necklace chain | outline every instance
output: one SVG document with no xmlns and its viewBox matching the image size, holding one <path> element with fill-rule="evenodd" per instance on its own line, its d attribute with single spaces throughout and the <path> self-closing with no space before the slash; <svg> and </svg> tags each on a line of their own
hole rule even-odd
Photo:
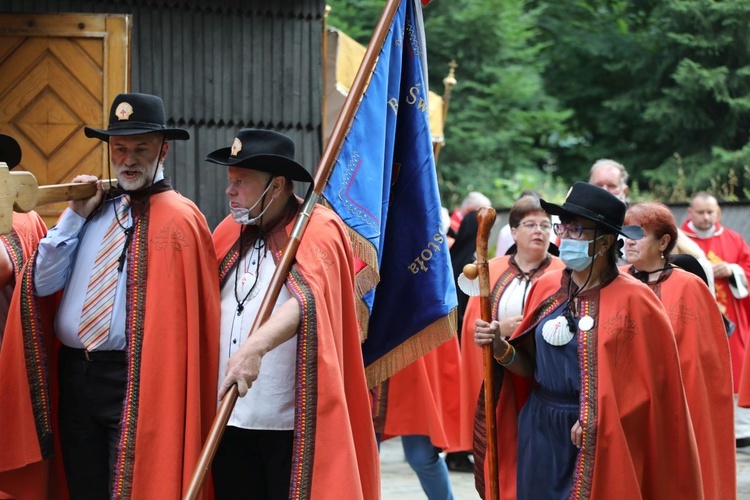
<svg viewBox="0 0 750 500">
<path fill-rule="evenodd" d="M 266 247 L 265 242 L 260 235 L 248 251 L 248 261 L 252 256 L 253 251 L 257 249 L 258 253 L 256 260 L 255 274 L 253 284 L 244 297 L 240 300 L 238 289 L 240 263 L 239 261 L 235 267 L 235 272 L 234 293 L 237 304 L 237 316 L 241 315 L 244 309 L 244 305 L 254 290 L 258 283 L 259 277 L 259 270 L 262 258 L 261 252 Z M 239 250 L 240 259 L 243 259 L 243 234 L 240 235 Z M 249 268 L 250 263 L 245 265 L 246 273 Z"/>
</svg>

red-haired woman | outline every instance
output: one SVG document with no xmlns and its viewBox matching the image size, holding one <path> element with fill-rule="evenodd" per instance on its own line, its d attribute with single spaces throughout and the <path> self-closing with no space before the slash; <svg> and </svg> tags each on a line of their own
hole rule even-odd
<svg viewBox="0 0 750 500">
<path fill-rule="evenodd" d="M 698 446 L 705 499 L 735 498 L 736 492 L 735 453 L 732 380 L 728 340 L 720 311 L 706 284 L 693 274 L 669 264 L 669 258 L 677 239 L 677 227 L 671 211 L 662 203 L 646 202 L 634 205 L 627 211 L 625 223 L 642 226 L 645 235 L 639 240 L 625 240 L 625 256 L 629 265 L 626 271 L 648 285 L 661 300 L 669 316 L 677 343 L 686 395 Z"/>
</svg>

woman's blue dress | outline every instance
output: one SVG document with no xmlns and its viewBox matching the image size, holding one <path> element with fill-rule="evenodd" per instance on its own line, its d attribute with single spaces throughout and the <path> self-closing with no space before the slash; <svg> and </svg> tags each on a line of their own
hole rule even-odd
<svg viewBox="0 0 750 500">
<path fill-rule="evenodd" d="M 561 315 L 567 305 L 567 301 L 541 322 L 535 330 L 536 359 L 534 376 L 538 386 L 533 389 L 528 400 L 519 414 L 518 427 L 518 453 L 517 496 L 518 500 L 568 499 L 578 450 L 573 444 L 570 437 L 571 429 L 579 417 L 579 404 L 580 384 L 576 335 L 569 343 L 562 346 L 554 346 L 545 341 L 542 335 L 543 324 Z"/>
</svg>

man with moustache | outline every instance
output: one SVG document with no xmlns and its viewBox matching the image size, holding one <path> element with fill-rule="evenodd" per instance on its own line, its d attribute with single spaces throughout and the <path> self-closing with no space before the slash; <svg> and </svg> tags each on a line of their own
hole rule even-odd
<svg viewBox="0 0 750 500">
<path fill-rule="evenodd" d="M 70 497 L 79 499 L 122 498 L 181 498 L 215 412 L 219 310 L 217 263 L 205 218 L 191 201 L 175 192 L 164 175 L 163 166 L 171 140 L 188 140 L 188 131 L 167 127 L 162 98 L 146 94 L 119 94 L 112 103 L 107 130 L 85 128 L 86 136 L 107 142 L 112 168 L 120 186 L 105 193 L 96 176 L 78 175 L 73 182 L 97 184 L 97 193 L 88 199 L 71 201 L 54 228 L 41 240 L 33 265 L 26 268 L 21 292 L 14 297 L 14 341 L 7 338 L 0 357 L 0 378 L 5 382 L 0 394 L 0 447 L 0 490 L 25 498 L 34 498 L 34 491 L 60 492 L 62 480 L 47 483 L 46 469 L 58 470 L 60 457 Z"/>
</svg>

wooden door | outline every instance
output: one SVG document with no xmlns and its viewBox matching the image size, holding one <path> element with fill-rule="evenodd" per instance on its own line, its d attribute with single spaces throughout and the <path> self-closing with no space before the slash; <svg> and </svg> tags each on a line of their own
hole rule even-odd
<svg viewBox="0 0 750 500">
<path fill-rule="evenodd" d="M 107 157 L 103 142 L 84 137 L 83 126 L 106 128 L 110 104 L 117 94 L 128 91 L 130 80 L 130 53 L 131 15 L 57 14 L 3 14 L 0 18 L 0 132 L 13 136 L 21 146 L 24 155 L 18 169 L 33 172 L 40 185 L 68 182 L 76 175 L 85 173 L 107 177 Z M 49 226 L 54 223 L 65 204 L 39 206 L 37 210 Z"/>
</svg>

